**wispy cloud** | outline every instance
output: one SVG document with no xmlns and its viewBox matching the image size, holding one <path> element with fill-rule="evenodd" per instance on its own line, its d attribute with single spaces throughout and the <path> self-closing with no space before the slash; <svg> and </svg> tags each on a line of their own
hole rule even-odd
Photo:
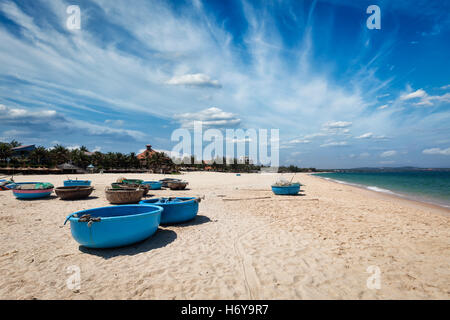
<svg viewBox="0 0 450 320">
<path fill-rule="evenodd" d="M 215 107 L 205 109 L 198 112 L 192 113 L 185 113 L 176 115 L 174 119 L 180 123 L 184 127 L 188 128 L 192 128 L 194 124 L 194 121 L 201 121 L 203 126 L 208 127 L 215 127 L 230 128 L 238 126 L 241 122 L 237 115 L 229 112 L 225 112 L 219 108 Z"/>
<path fill-rule="evenodd" d="M 165 83 L 172 85 L 180 85 L 193 86 L 208 87 L 212 87 L 221 88 L 222 87 L 218 80 L 212 80 L 209 76 L 204 74 L 199 73 L 197 74 L 191 74 L 176 76 L 173 77 Z"/>
<path fill-rule="evenodd" d="M 431 149 L 426 149 L 422 151 L 423 154 L 432 155 L 443 155 L 450 156 L 450 148 L 445 149 L 435 148 L 429 148 Z"/>
<path fill-rule="evenodd" d="M 382 152 L 380 155 L 380 157 L 386 158 L 387 157 L 391 157 L 397 155 L 397 151 L 393 150 L 389 150 L 389 151 Z"/>
</svg>

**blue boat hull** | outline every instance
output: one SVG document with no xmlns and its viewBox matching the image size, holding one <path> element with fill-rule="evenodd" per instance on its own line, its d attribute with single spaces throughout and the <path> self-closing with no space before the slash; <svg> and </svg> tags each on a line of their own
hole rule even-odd
<svg viewBox="0 0 450 320">
<path fill-rule="evenodd" d="M 160 190 L 162 187 L 162 183 L 157 181 L 144 181 L 142 184 L 148 185 L 150 190 Z"/>
<path fill-rule="evenodd" d="M 14 196 L 18 199 L 37 199 L 49 197 L 53 191 L 53 187 L 52 189 L 40 190 L 13 190 L 13 192 Z"/>
<path fill-rule="evenodd" d="M 167 224 L 180 223 L 188 221 L 194 219 L 198 213 L 199 205 L 195 198 L 177 197 L 181 202 L 161 203 L 159 198 L 143 200 L 138 204 L 145 205 L 156 205 L 162 207 L 164 210 L 161 215 L 161 224 Z"/>
<path fill-rule="evenodd" d="M 64 182 L 64 186 L 68 187 L 69 186 L 89 186 L 91 185 L 91 181 L 87 180 L 65 180 Z"/>
<path fill-rule="evenodd" d="M 293 184 L 295 185 L 287 186 L 272 186 L 272 190 L 275 195 L 295 195 L 299 193 L 300 189 L 300 184 Z"/>
<path fill-rule="evenodd" d="M 80 211 L 73 214 L 66 219 L 70 221 L 71 231 L 73 237 L 80 245 L 91 248 L 109 248 L 125 246 L 144 240 L 153 235 L 157 230 L 160 223 L 162 208 L 157 206 L 124 205 L 120 206 L 104 207 Z M 100 217 L 101 221 L 88 223 L 78 221 L 80 217 L 89 214 L 94 218 Z"/>
</svg>

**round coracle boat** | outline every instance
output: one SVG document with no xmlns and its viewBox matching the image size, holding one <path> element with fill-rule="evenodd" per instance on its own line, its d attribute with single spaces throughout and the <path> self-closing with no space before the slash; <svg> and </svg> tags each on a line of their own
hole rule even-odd
<svg viewBox="0 0 450 320">
<path fill-rule="evenodd" d="M 157 206 L 148 205 L 144 206 L 140 205 L 126 205 L 122 206 L 103 207 L 85 210 L 73 213 L 67 217 L 65 222 L 70 221 L 71 232 L 73 237 L 80 245 L 91 248 L 109 248 L 125 246 L 144 240 L 153 235 L 157 230 L 160 223 L 162 208 Z"/>
<path fill-rule="evenodd" d="M 168 187 L 172 190 L 184 190 L 188 184 L 188 182 L 186 181 L 172 181 L 168 182 Z"/>
<path fill-rule="evenodd" d="M 292 184 L 282 185 L 272 185 L 272 190 L 275 195 L 295 195 L 299 193 L 301 184 L 299 183 L 290 183 Z"/>
<path fill-rule="evenodd" d="M 89 186 L 91 185 L 91 181 L 89 180 L 75 180 L 69 179 L 64 181 L 64 185 L 65 187 L 76 186 Z"/>
<path fill-rule="evenodd" d="M 115 189 L 107 188 L 105 191 L 106 197 L 108 201 L 112 204 L 130 204 L 137 203 L 140 201 L 144 194 L 144 190 L 142 189 Z"/>
<path fill-rule="evenodd" d="M 51 183 L 33 182 L 28 182 L 26 183 L 14 183 L 13 190 L 14 196 L 18 199 L 37 199 L 49 197 L 53 191 L 54 187 Z"/>
<path fill-rule="evenodd" d="M 161 215 L 161 224 L 166 224 L 186 222 L 195 218 L 198 212 L 199 206 L 200 198 L 192 197 L 178 197 L 174 198 L 157 198 L 145 200 L 142 201 L 138 204 L 145 205 L 154 205 L 162 207 L 164 210 Z"/>
<path fill-rule="evenodd" d="M 162 183 L 162 187 L 166 188 L 170 187 L 168 185 L 169 182 L 178 182 L 182 181 L 181 179 L 171 178 L 165 178 L 158 181 L 161 183 Z"/>
<path fill-rule="evenodd" d="M 134 190 L 138 189 L 143 190 L 143 196 L 147 196 L 148 193 L 150 188 L 149 187 L 148 185 L 140 184 L 141 185 L 136 184 L 132 184 L 116 183 L 112 183 L 111 185 L 112 189 L 130 190 Z"/>
<path fill-rule="evenodd" d="M 55 192 L 58 197 L 62 200 L 77 200 L 84 199 L 90 196 L 91 193 L 93 192 L 94 188 L 90 186 L 70 186 L 68 187 L 59 187 L 55 189 Z"/>
<path fill-rule="evenodd" d="M 148 186 L 150 190 L 160 190 L 162 187 L 162 183 L 158 181 L 145 181 L 141 184 L 143 185 L 147 185 Z"/>
</svg>

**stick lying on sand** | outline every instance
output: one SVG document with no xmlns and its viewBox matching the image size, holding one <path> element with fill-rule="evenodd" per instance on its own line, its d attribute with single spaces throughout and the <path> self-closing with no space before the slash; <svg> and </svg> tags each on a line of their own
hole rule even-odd
<svg viewBox="0 0 450 320">
<path fill-rule="evenodd" d="M 265 199 L 272 198 L 267 196 L 268 197 L 262 197 L 246 198 L 224 198 L 221 200 L 226 201 L 235 201 L 250 200 L 254 200 Z"/>
</svg>

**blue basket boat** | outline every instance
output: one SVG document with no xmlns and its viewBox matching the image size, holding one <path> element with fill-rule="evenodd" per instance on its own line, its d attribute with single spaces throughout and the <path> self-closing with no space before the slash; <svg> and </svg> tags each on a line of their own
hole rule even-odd
<svg viewBox="0 0 450 320">
<path fill-rule="evenodd" d="M 272 190 L 275 195 L 295 195 L 299 193 L 301 185 L 299 183 L 295 183 L 287 186 L 278 186 L 272 185 Z"/>
<path fill-rule="evenodd" d="M 18 199 L 37 199 L 49 197 L 53 191 L 54 187 L 43 189 L 31 189 L 31 187 L 37 184 L 41 184 L 38 182 L 27 182 L 25 183 L 19 183 L 9 184 L 8 187 L 12 189 L 14 196 Z M 20 189 L 20 187 L 25 187 L 24 189 Z"/>
<path fill-rule="evenodd" d="M 145 181 L 141 184 L 148 185 L 150 190 L 160 190 L 162 187 L 162 183 L 158 181 Z"/>
<path fill-rule="evenodd" d="M 161 224 L 168 224 L 185 222 L 191 220 L 195 218 L 198 212 L 200 199 L 193 197 L 178 197 L 176 198 L 155 198 L 146 200 L 142 200 L 139 204 L 144 205 L 155 205 L 164 208 L 161 217 Z"/>
<path fill-rule="evenodd" d="M 75 212 L 67 217 L 65 223 L 70 220 L 71 232 L 73 237 L 77 242 L 83 246 L 91 248 L 109 248 L 125 246 L 144 240 L 154 234 L 158 228 L 161 219 L 162 207 L 151 205 L 144 206 L 140 205 L 122 205 L 120 206 L 102 207 Z"/>
<path fill-rule="evenodd" d="M 64 181 L 64 185 L 65 187 L 74 186 L 89 186 L 91 185 L 91 181 L 89 180 L 73 180 L 69 179 Z"/>
</svg>

